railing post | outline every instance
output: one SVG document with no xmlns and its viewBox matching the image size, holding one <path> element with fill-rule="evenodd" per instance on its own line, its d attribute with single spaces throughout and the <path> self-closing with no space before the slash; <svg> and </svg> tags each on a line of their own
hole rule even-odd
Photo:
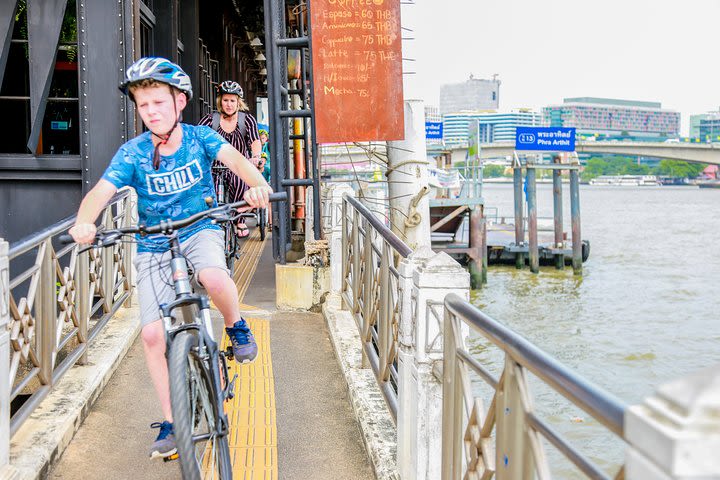
<svg viewBox="0 0 720 480">
<path fill-rule="evenodd" d="M 400 377 L 398 423 L 398 468 L 403 479 L 417 479 L 428 480 L 441 478 L 441 464 L 442 431 L 438 427 L 442 422 L 443 384 L 434 371 L 443 361 L 443 311 L 442 302 L 447 294 L 455 293 L 465 298 L 469 297 L 470 277 L 467 271 L 445 253 L 435 254 L 426 247 L 416 251 L 401 265 L 403 290 L 401 294 L 403 300 L 400 337 L 401 351 L 399 358 Z M 407 278 L 412 270 L 412 282 Z M 412 288 L 408 296 L 407 288 Z"/>
<path fill-rule="evenodd" d="M 115 278 L 114 273 L 115 269 L 114 260 L 114 247 L 112 248 L 103 248 L 100 254 L 102 259 L 102 276 L 100 280 L 103 292 L 103 307 L 104 313 L 109 313 L 113 307 Z M 110 229 L 114 228 L 113 217 L 113 205 L 111 204 L 105 208 L 104 213 L 103 222 L 106 229 Z"/>
<path fill-rule="evenodd" d="M 122 245 L 123 251 L 123 264 L 125 275 L 125 285 L 126 291 L 130 292 L 123 305 L 125 307 L 129 309 L 132 305 L 133 277 L 133 256 L 135 252 L 135 244 L 130 242 L 126 242 Z M 133 217 L 135 212 L 134 205 L 137 204 L 135 191 L 131 191 L 125 198 L 123 202 L 124 211 L 123 220 L 123 226 L 128 227 L 133 225 L 134 221 Z"/>
<path fill-rule="evenodd" d="M 369 368 L 370 366 L 368 358 L 364 348 L 365 343 L 370 341 L 372 324 L 371 322 L 374 312 L 375 301 L 373 285 L 375 265 L 373 252 L 372 227 L 367 219 L 363 219 L 365 233 L 363 241 L 363 254 L 364 256 L 362 282 L 362 324 L 360 325 L 361 339 L 363 346 L 362 351 L 362 368 Z"/>
<path fill-rule="evenodd" d="M 655 395 L 645 400 L 643 404 L 630 407 L 626 412 L 624 429 L 625 439 L 629 445 L 626 454 L 625 479 L 630 480 L 656 479 L 661 480 L 720 479 L 720 422 L 718 418 L 720 410 L 720 366 L 716 365 L 705 370 L 659 387 Z"/>
<path fill-rule="evenodd" d="M 343 184 L 330 185 L 326 198 L 330 203 L 329 207 L 330 219 L 330 236 L 329 241 L 331 264 L 331 292 L 339 294 L 344 290 L 343 286 L 343 282 L 347 272 L 347 262 L 348 244 L 347 231 L 345 225 L 348 220 L 346 204 L 343 200 L 344 195 L 354 197 L 354 191 L 350 186 Z"/>
<path fill-rule="evenodd" d="M 53 249 L 52 242 L 49 237 L 40 246 L 39 255 L 40 269 L 38 273 L 38 286 L 34 301 L 35 311 L 35 320 L 38 326 L 38 334 L 40 357 L 40 364 L 39 379 L 43 385 L 51 385 L 55 358 L 56 332 L 55 324 L 57 313 L 55 265 L 53 259 Z"/>
<path fill-rule="evenodd" d="M 501 480 L 531 479 L 535 477 L 535 469 L 529 441 L 529 434 L 525 419 L 526 414 L 523 396 L 527 396 L 526 401 L 530 398 L 526 390 L 527 386 L 523 370 L 510 356 L 506 354 L 503 378 L 498 388 L 495 405 L 496 431 L 496 479 Z"/>
<path fill-rule="evenodd" d="M 78 316 L 80 341 L 85 344 L 84 352 L 78 362 L 81 365 L 86 365 L 88 361 L 88 351 L 87 347 L 88 343 L 90 307 L 91 301 L 89 287 L 89 251 L 78 254 L 75 275 L 75 285 L 77 289 L 76 296 L 76 311 Z"/>
<path fill-rule="evenodd" d="M 9 361 L 10 355 L 8 326 L 10 322 L 10 314 L 9 307 L 10 303 L 8 243 L 0 237 L 0 478 L 2 478 L 5 469 L 8 465 L 9 457 L 10 433 L 10 394 Z"/>
</svg>

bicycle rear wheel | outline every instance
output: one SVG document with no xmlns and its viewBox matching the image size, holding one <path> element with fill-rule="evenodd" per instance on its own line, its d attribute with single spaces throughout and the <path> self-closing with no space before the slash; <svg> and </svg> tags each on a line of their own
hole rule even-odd
<svg viewBox="0 0 720 480">
<path fill-rule="evenodd" d="M 168 361 L 170 384 L 170 393 L 174 424 L 174 432 L 183 480 L 220 479 L 224 480 L 233 478 L 227 434 L 221 434 L 216 427 L 218 418 L 226 419 L 210 366 L 210 360 L 204 357 L 199 350 L 199 338 L 197 332 L 183 331 L 177 334 L 172 342 Z"/>
<path fill-rule="evenodd" d="M 260 237 L 261 241 L 265 240 L 266 233 L 267 215 L 267 209 L 261 207 L 258 211 L 258 227 L 260 231 Z"/>
</svg>

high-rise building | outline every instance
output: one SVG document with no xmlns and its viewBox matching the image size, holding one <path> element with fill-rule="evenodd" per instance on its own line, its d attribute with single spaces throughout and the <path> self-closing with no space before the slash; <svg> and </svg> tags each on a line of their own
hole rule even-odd
<svg viewBox="0 0 720 480">
<path fill-rule="evenodd" d="M 692 138 L 698 138 L 702 141 L 716 142 L 720 141 L 720 109 L 717 111 L 709 112 L 705 114 L 693 115 L 690 116 L 690 127 L 689 136 Z"/>
<path fill-rule="evenodd" d="M 480 143 L 490 143 L 515 140 L 515 134 L 517 126 L 540 126 L 542 119 L 541 114 L 528 109 L 519 109 L 507 113 L 485 112 L 471 112 L 451 113 L 443 116 L 444 127 L 443 132 L 443 139 L 446 146 L 450 147 L 467 145 L 472 126 L 477 123 L 480 128 Z"/>
<path fill-rule="evenodd" d="M 455 113 L 467 111 L 478 111 L 497 110 L 499 107 L 500 80 L 494 78 L 490 80 L 486 79 L 476 79 L 471 75 L 469 79 L 462 83 L 442 85 L 440 89 L 440 114 Z"/>
<path fill-rule="evenodd" d="M 680 113 L 675 111 L 662 109 L 660 102 L 652 102 L 584 97 L 564 99 L 563 104 L 548 106 L 543 109 L 543 124 L 552 127 L 575 127 L 578 134 L 594 134 L 631 137 L 670 137 L 679 135 L 680 125 Z"/>
</svg>

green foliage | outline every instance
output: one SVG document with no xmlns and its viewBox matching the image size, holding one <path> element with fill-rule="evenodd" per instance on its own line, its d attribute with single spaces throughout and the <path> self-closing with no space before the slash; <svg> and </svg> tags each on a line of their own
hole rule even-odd
<svg viewBox="0 0 720 480">
<path fill-rule="evenodd" d="M 505 166 L 492 164 L 484 166 L 483 176 L 487 178 L 495 178 L 504 176 Z"/>
<path fill-rule="evenodd" d="M 651 175 L 692 178 L 697 176 L 707 165 L 673 160 L 662 160 L 657 167 L 650 167 L 646 165 L 638 165 L 636 158 L 614 156 L 602 158 L 594 157 L 588 160 L 580 176 L 585 182 L 602 175 Z"/>
<path fill-rule="evenodd" d="M 674 160 L 662 160 L 657 168 L 658 174 L 665 176 L 678 177 L 693 178 L 698 176 L 707 165 Z"/>
</svg>

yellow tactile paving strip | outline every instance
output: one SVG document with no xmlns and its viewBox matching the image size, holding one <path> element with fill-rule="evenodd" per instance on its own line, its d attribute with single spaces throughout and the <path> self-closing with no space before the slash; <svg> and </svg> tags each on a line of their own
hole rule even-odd
<svg viewBox="0 0 720 480">
<path fill-rule="evenodd" d="M 230 361 L 229 370 L 230 379 L 237 373 L 238 377 L 235 386 L 235 397 L 225 405 L 230 425 L 229 442 L 235 480 L 278 480 L 276 410 L 275 395 L 269 333 L 269 323 L 266 319 L 246 318 L 257 342 L 259 351 L 258 358 L 251 364 L 240 365 Z M 260 258 L 265 242 L 260 240 L 258 229 L 253 229 L 250 237 L 244 242 L 240 258 L 236 265 L 233 278 L 238 288 L 239 299 L 242 302 Z M 229 345 L 227 336 L 223 334 L 222 349 Z M 243 310 L 257 309 L 251 305 L 241 304 Z"/>
</svg>

